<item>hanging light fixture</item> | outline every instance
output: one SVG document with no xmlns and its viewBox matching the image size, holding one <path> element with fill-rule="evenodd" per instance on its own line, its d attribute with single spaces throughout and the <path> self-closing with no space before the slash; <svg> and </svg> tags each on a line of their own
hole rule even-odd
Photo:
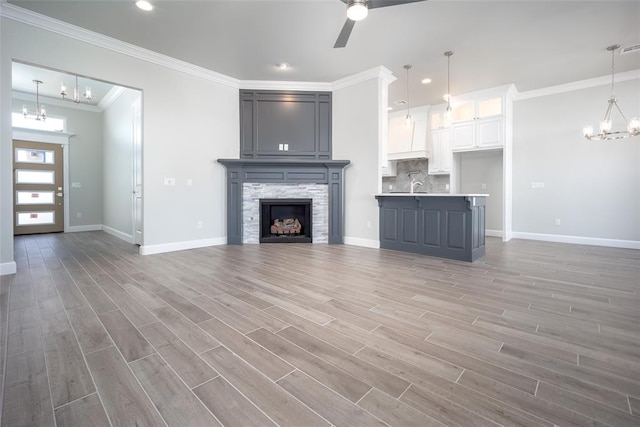
<svg viewBox="0 0 640 427">
<path fill-rule="evenodd" d="M 411 64 L 407 64 L 402 67 L 406 70 L 406 93 L 407 109 L 407 113 L 405 121 L 406 125 L 409 126 L 412 124 L 412 118 L 410 113 L 409 92 L 409 71 L 412 67 L 412 65 Z"/>
<path fill-rule="evenodd" d="M 450 78 L 450 59 L 454 52 L 452 51 L 447 51 L 443 54 L 447 57 L 447 92 L 444 96 L 445 101 L 446 99 L 447 104 L 446 111 L 445 109 L 444 124 L 446 126 L 450 126 L 452 122 L 452 109 L 451 105 Z"/>
<path fill-rule="evenodd" d="M 33 116 L 29 115 L 27 107 L 23 105 L 22 111 L 25 119 L 28 118 L 33 118 L 31 119 L 46 121 L 46 112 L 44 106 L 39 104 L 39 85 L 43 83 L 42 81 L 38 80 L 32 80 L 36 85 L 36 110 Z"/>
<path fill-rule="evenodd" d="M 368 6 L 366 0 L 349 0 L 347 7 L 347 17 L 354 21 L 358 21 L 364 19 L 368 14 Z"/>
<path fill-rule="evenodd" d="M 608 106 L 604 118 L 599 125 L 599 133 L 595 135 L 593 126 L 588 125 L 583 128 L 583 135 L 590 140 L 614 140 L 627 138 L 640 135 L 640 120 L 637 116 L 628 120 L 618 105 L 614 92 L 615 70 L 615 61 L 614 63 L 615 51 L 621 46 L 617 45 L 612 45 L 606 48 L 611 54 L 611 67 L 612 71 L 611 84 L 611 96 L 608 102 Z M 627 130 L 613 130 L 613 124 L 611 116 L 615 108 L 623 118 L 627 126 Z"/>
<path fill-rule="evenodd" d="M 78 77 L 76 74 L 75 79 L 75 85 L 73 94 L 73 98 L 67 98 L 68 95 L 66 91 L 67 90 L 66 86 L 63 81 L 61 85 L 61 90 L 60 94 L 64 100 L 71 101 L 75 103 L 79 103 L 82 102 L 81 96 L 85 98 L 87 103 L 91 102 L 92 94 L 91 87 L 87 86 L 85 88 L 85 92 L 82 94 L 80 94 L 78 83 Z"/>
</svg>

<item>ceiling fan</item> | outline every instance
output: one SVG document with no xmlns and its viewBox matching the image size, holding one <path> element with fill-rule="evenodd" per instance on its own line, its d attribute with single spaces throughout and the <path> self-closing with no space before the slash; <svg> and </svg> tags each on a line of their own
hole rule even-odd
<svg viewBox="0 0 640 427">
<path fill-rule="evenodd" d="M 334 46 L 334 48 L 341 48 L 345 47 L 356 21 L 363 19 L 368 15 L 368 9 L 372 9 L 424 1 L 427 0 L 339 0 L 348 5 L 347 6 L 347 15 L 348 17 L 342 29 Z"/>
</svg>

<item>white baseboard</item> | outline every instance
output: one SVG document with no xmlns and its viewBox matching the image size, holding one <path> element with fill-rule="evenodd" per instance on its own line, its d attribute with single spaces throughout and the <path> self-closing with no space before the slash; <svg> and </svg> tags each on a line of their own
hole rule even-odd
<svg viewBox="0 0 640 427">
<path fill-rule="evenodd" d="M 363 247 L 378 249 L 380 248 L 380 242 L 377 240 L 366 239 L 344 236 L 344 244 Z"/>
<path fill-rule="evenodd" d="M 224 245 L 227 244 L 227 236 L 223 237 L 198 240 L 177 242 L 173 243 L 140 246 L 139 254 L 144 255 L 149 255 L 161 253 L 177 251 L 200 248 L 204 247 Z"/>
<path fill-rule="evenodd" d="M 67 232 L 79 232 L 94 231 L 98 231 L 103 230 L 103 226 L 99 224 L 95 224 L 93 225 L 69 226 L 67 230 L 64 231 Z"/>
<path fill-rule="evenodd" d="M 134 243 L 132 235 L 124 233 L 111 227 L 104 225 L 102 225 L 102 230 L 108 234 L 109 234 L 120 239 L 132 244 Z"/>
<path fill-rule="evenodd" d="M 3 275 L 8 275 L 15 274 L 17 271 L 17 265 L 15 261 L 11 261 L 11 262 L 0 263 L 0 276 Z"/>
<path fill-rule="evenodd" d="M 503 231 L 501 230 L 493 230 L 485 229 L 485 236 L 494 237 L 498 237 L 502 238 L 503 236 Z"/>
<path fill-rule="evenodd" d="M 612 239 L 599 238 L 576 236 L 546 234 L 522 232 L 515 232 L 514 230 L 512 237 L 514 238 L 564 243 L 587 245 L 610 247 L 633 249 L 640 249 L 640 241 Z"/>
</svg>

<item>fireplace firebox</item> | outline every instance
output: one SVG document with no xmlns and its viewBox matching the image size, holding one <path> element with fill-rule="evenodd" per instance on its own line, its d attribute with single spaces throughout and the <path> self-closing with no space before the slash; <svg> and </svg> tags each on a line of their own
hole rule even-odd
<svg viewBox="0 0 640 427">
<path fill-rule="evenodd" d="M 312 243 L 312 199 L 259 199 L 260 213 L 260 243 Z"/>
</svg>

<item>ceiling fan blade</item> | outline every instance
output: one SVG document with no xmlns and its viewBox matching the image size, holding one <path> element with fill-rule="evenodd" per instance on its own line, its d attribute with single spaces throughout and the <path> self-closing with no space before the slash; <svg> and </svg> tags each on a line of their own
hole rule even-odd
<svg viewBox="0 0 640 427">
<path fill-rule="evenodd" d="M 371 9 L 399 5 L 418 2 L 426 1 L 428 0 L 367 0 L 368 8 Z"/>
<path fill-rule="evenodd" d="M 334 48 L 344 48 L 346 45 L 353 28 L 356 22 L 350 19 L 347 19 L 335 43 Z"/>
</svg>

